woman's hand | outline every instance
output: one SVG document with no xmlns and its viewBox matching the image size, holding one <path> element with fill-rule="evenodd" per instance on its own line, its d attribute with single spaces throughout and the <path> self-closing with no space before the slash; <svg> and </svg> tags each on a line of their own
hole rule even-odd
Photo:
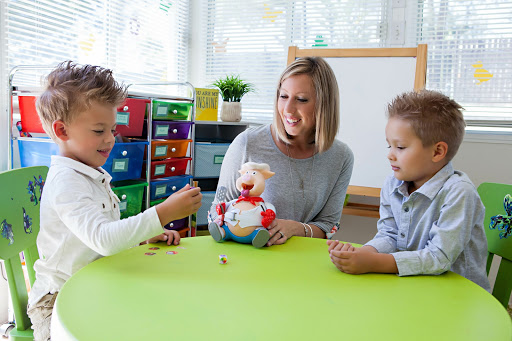
<svg viewBox="0 0 512 341">
<path fill-rule="evenodd" d="M 283 244 L 290 238 L 294 235 L 296 235 L 296 227 L 301 224 L 292 220 L 278 219 L 274 219 L 270 225 L 269 224 L 268 230 L 271 236 L 269 240 L 266 245 L 269 246 L 276 244 L 277 245 Z"/>
</svg>

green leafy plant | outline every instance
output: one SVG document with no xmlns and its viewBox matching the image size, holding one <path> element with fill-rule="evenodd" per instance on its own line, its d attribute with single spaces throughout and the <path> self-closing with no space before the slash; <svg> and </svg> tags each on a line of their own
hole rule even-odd
<svg viewBox="0 0 512 341">
<path fill-rule="evenodd" d="M 220 78 L 213 82 L 212 85 L 218 88 L 222 97 L 224 102 L 240 102 L 244 95 L 255 90 L 254 85 L 245 81 L 241 79 L 239 75 L 229 75 L 223 78 Z"/>
</svg>

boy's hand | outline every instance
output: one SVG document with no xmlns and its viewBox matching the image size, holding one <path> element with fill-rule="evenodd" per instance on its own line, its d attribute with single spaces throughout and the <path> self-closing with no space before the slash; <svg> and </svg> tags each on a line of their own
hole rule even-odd
<svg viewBox="0 0 512 341">
<path fill-rule="evenodd" d="M 365 273 L 370 272 L 370 266 L 372 263 L 372 259 L 373 253 L 359 252 L 348 251 L 342 250 L 334 250 L 334 249 L 330 251 L 330 256 L 331 260 L 336 267 L 341 271 L 350 274 L 361 274 Z"/>
<path fill-rule="evenodd" d="M 328 250 L 329 254 L 332 250 L 341 251 L 350 251 L 348 252 L 356 251 L 355 247 L 353 246 L 349 243 L 344 243 L 340 242 L 337 240 L 327 240 L 327 245 L 329 246 Z"/>
<path fill-rule="evenodd" d="M 156 236 L 147 240 L 145 243 L 148 244 L 152 243 L 156 243 L 160 241 L 166 241 L 168 246 L 169 245 L 173 244 L 174 245 L 179 245 L 180 241 L 180 236 L 178 232 L 174 230 L 165 230 L 163 233 Z"/>
<path fill-rule="evenodd" d="M 201 204 L 202 195 L 199 187 L 191 188 L 189 184 L 167 198 L 165 201 L 155 206 L 162 226 L 172 221 L 186 217 L 196 212 L 200 208 Z"/>
</svg>

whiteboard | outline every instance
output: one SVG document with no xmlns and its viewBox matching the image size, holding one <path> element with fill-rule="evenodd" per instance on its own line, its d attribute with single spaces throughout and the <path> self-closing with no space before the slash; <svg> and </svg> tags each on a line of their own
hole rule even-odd
<svg viewBox="0 0 512 341">
<path fill-rule="evenodd" d="M 352 150 L 354 154 L 354 168 L 350 184 L 354 186 L 376 187 L 381 188 L 386 177 L 392 173 L 387 157 L 388 145 L 385 138 L 386 114 L 387 103 L 391 101 L 395 96 L 406 91 L 413 91 L 415 74 L 416 62 L 414 58 L 374 57 L 372 58 L 325 58 L 335 73 L 340 91 L 340 127 L 337 138 L 346 143 Z"/>
<path fill-rule="evenodd" d="M 289 46 L 288 63 L 300 57 L 311 56 L 319 56 L 324 58 L 333 69 L 338 83 L 340 96 L 340 127 L 337 138 L 347 144 L 352 150 L 354 154 L 354 167 L 348 193 L 353 194 L 379 196 L 379 190 L 385 180 L 392 172 L 387 158 L 388 146 L 385 137 L 386 116 L 387 104 L 395 97 L 404 92 L 423 89 L 425 85 L 427 45 L 421 44 L 416 48 L 325 49 L 300 49 L 294 46 Z"/>
</svg>

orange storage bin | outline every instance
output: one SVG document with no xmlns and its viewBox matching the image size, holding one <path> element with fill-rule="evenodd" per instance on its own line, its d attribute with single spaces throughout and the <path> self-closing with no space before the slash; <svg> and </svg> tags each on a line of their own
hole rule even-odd
<svg viewBox="0 0 512 341">
<path fill-rule="evenodd" d="M 19 108 L 21 118 L 22 130 L 24 132 L 41 133 L 45 133 L 38 115 L 36 109 L 36 104 L 37 96 L 18 96 Z"/>
<path fill-rule="evenodd" d="M 147 103 L 149 103 L 148 99 L 127 98 L 124 104 L 117 108 L 117 115 L 116 120 L 117 126 L 116 131 L 122 136 L 135 137 L 139 137 L 143 135 L 143 130 L 144 120 L 146 109 Z"/>
<path fill-rule="evenodd" d="M 182 140 L 151 140 L 151 159 L 154 160 L 164 159 L 172 157 L 182 157 L 187 156 L 187 152 L 189 144 L 193 140 L 189 139 Z"/>
</svg>

